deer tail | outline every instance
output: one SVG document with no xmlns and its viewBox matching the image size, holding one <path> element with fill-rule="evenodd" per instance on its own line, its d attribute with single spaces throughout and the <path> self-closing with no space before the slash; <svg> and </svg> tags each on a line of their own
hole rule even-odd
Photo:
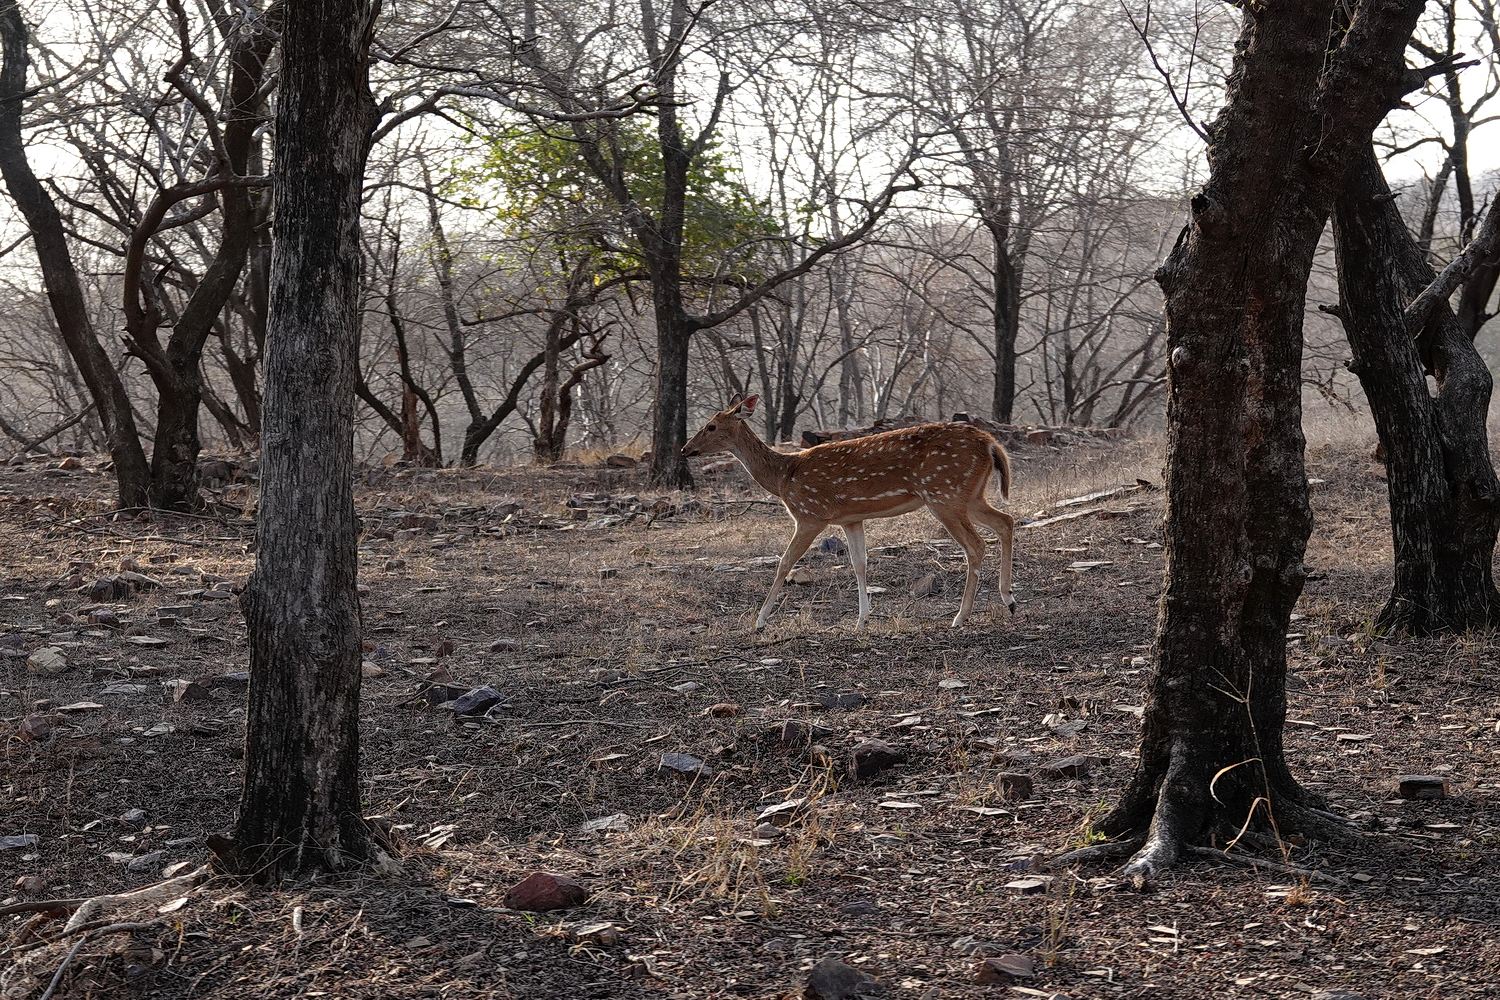
<svg viewBox="0 0 1500 1000">
<path fill-rule="evenodd" d="M 1008 455 L 1004 447 L 997 442 L 992 442 L 989 448 L 991 458 L 995 469 L 999 472 L 1001 496 L 1008 500 L 1011 481 L 1011 469 Z"/>
</svg>

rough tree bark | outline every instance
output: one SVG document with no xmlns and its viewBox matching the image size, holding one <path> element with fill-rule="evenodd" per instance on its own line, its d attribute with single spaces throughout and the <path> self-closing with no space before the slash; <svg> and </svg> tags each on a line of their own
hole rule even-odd
<svg viewBox="0 0 1500 1000">
<path fill-rule="evenodd" d="M 360 606 L 356 588 L 358 523 L 352 498 L 354 386 L 357 377 L 361 258 L 359 238 L 361 190 L 376 111 L 368 86 L 368 54 L 379 0 L 326 0 L 287 5 L 281 35 L 281 71 L 276 113 L 274 236 L 263 423 L 262 482 L 257 540 L 258 558 L 243 600 L 251 639 L 245 775 L 238 823 L 226 860 L 231 869 L 267 881 L 308 870 L 339 869 L 372 854 L 370 834 L 361 812 L 358 779 L 358 718 L 361 671 Z"/>
<path fill-rule="evenodd" d="M 1486 425 L 1493 380 L 1461 319 L 1441 302 L 1416 340 L 1409 336 L 1405 308 L 1436 277 L 1422 250 L 1405 225 L 1372 148 L 1360 154 L 1335 207 L 1334 226 L 1340 293 L 1339 314 L 1353 351 L 1350 369 L 1360 378 L 1385 452 L 1394 547 L 1394 576 L 1391 595 L 1376 621 L 1380 631 L 1425 634 L 1487 628 L 1500 619 L 1500 595 L 1493 580 L 1492 563 L 1500 517 L 1500 486 L 1490 459 Z M 1428 373 L 1436 376 L 1437 396 L 1428 389 Z"/>
<path fill-rule="evenodd" d="M 94 402 L 114 465 L 120 507 L 144 507 L 149 503 L 150 471 L 125 388 L 97 336 L 68 245 L 62 219 L 52 199 L 39 182 L 27 158 L 22 128 L 29 60 L 29 32 L 16 0 L 0 0 L 0 43 L 3 47 L 3 62 L 0 66 L 0 175 L 30 229 L 47 294 L 61 336 L 82 377 Z"/>
<path fill-rule="evenodd" d="M 1302 560 L 1311 528 L 1300 422 L 1300 369 L 1305 291 L 1313 254 L 1349 162 L 1400 95 L 1421 82 L 1407 76 L 1401 55 L 1423 5 L 1421 0 L 1364 0 L 1344 31 L 1335 19 L 1336 0 L 1268 0 L 1246 10 L 1224 109 L 1208 128 L 1210 179 L 1192 202 L 1192 217 L 1158 276 L 1166 301 L 1169 360 L 1167 489 L 1167 579 L 1159 616 L 1158 662 L 1149 683 L 1139 763 L 1117 806 L 1095 826 L 1136 851 L 1125 873 L 1145 878 L 1207 844 L 1224 844 L 1244 825 L 1271 832 L 1319 828 L 1318 802 L 1295 781 L 1284 757 L 1285 632 L 1307 572 Z"/>
</svg>

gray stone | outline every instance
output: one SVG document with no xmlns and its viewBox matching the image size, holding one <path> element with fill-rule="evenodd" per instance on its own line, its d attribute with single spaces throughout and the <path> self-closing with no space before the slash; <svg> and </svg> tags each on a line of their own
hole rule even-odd
<svg viewBox="0 0 1500 1000">
<path fill-rule="evenodd" d="M 871 976 L 835 958 L 827 958 L 815 965 L 809 973 L 802 995 L 803 1000 L 870 1000 L 886 997 L 888 993 L 887 987 Z"/>
<path fill-rule="evenodd" d="M 1437 799 L 1446 797 L 1448 793 L 1447 781 L 1441 777 L 1430 775 L 1405 775 L 1397 779 L 1397 796 L 1410 799 Z"/>
<path fill-rule="evenodd" d="M 885 741 L 875 739 L 866 739 L 856 746 L 853 751 L 854 775 L 859 778 L 868 778 L 888 768 L 906 763 L 908 756 Z"/>
</svg>

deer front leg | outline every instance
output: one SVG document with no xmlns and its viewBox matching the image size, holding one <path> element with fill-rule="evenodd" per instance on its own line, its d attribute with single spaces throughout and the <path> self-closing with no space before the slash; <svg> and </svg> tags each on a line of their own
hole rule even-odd
<svg viewBox="0 0 1500 1000">
<path fill-rule="evenodd" d="M 771 609 L 781 590 L 787 575 L 800 557 L 826 525 L 821 523 L 810 523 L 798 521 L 793 535 L 778 565 L 772 586 L 757 616 L 754 628 L 757 632 L 764 628 Z"/>
<path fill-rule="evenodd" d="M 866 537 L 862 521 L 844 526 L 858 589 L 859 613 L 857 628 L 863 629 L 870 614 L 871 606 L 867 588 L 867 558 Z"/>
</svg>

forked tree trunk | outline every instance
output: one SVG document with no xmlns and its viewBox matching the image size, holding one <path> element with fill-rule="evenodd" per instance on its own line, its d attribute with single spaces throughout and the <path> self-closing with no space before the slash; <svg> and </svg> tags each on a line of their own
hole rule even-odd
<svg viewBox="0 0 1500 1000">
<path fill-rule="evenodd" d="M 113 462 L 120 507 L 143 507 L 149 503 L 150 471 L 125 388 L 108 355 L 100 344 L 67 242 L 61 216 L 52 199 L 39 182 L 28 161 L 22 128 L 29 60 L 29 32 L 16 0 L 0 0 L 0 42 L 3 46 L 3 61 L 0 65 L 0 176 L 29 227 L 44 284 L 60 334 L 93 400 Z"/>
<path fill-rule="evenodd" d="M 1486 425 L 1492 386 L 1491 373 L 1448 304 L 1441 303 L 1416 341 L 1408 333 L 1403 310 L 1435 277 L 1421 249 L 1404 224 L 1372 148 L 1362 151 L 1337 203 L 1334 225 L 1340 290 L 1339 312 L 1353 352 L 1351 367 L 1365 391 L 1385 453 L 1394 548 L 1394 576 L 1391 595 L 1376 621 L 1380 631 L 1417 634 L 1484 629 L 1500 620 L 1500 597 L 1493 580 L 1492 563 L 1500 517 L 1500 487 L 1490 459 Z M 1426 372 L 1436 376 L 1437 396 L 1429 391 Z"/>
<path fill-rule="evenodd" d="M 1242 827 L 1281 833 L 1320 826 L 1315 802 L 1295 781 L 1284 757 L 1285 631 L 1306 575 L 1303 556 L 1311 528 L 1300 421 L 1302 315 L 1313 254 L 1348 163 L 1404 89 L 1402 52 L 1422 6 L 1420 1 L 1361 3 L 1349 32 L 1330 35 L 1336 0 L 1267 0 L 1246 12 L 1224 110 L 1208 128 L 1210 180 L 1192 202 L 1192 218 L 1158 276 L 1166 301 L 1169 361 L 1167 492 L 1167 583 L 1160 608 L 1157 667 L 1149 681 L 1139 763 L 1117 805 L 1096 827 L 1138 849 L 1125 872 L 1144 878 L 1204 845 L 1222 845 Z"/>
<path fill-rule="evenodd" d="M 372 854 L 369 831 L 362 817 L 358 778 L 358 729 L 361 670 L 360 606 L 356 588 L 358 524 L 352 499 L 353 428 L 360 294 L 359 199 L 376 111 L 368 86 L 368 54 L 377 0 L 326 0 L 285 6 L 276 123 L 275 235 L 266 362 L 258 558 L 243 600 L 250 634 L 250 669 L 244 787 L 229 865 L 241 873 L 268 881 L 307 870 L 343 868 Z"/>
</svg>

